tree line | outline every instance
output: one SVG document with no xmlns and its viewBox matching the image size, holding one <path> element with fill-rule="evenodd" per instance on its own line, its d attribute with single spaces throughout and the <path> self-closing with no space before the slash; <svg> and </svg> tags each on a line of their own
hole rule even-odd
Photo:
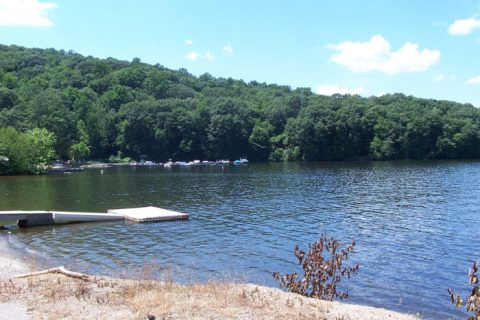
<svg viewBox="0 0 480 320">
<path fill-rule="evenodd" d="M 171 70 L 158 64 L 152 65 L 141 62 L 137 57 L 130 62 L 110 58 L 100 59 L 55 49 L 30 49 L 17 46 L 0 45 L 0 128 L 11 128 L 22 134 L 38 128 L 44 129 L 54 137 L 53 149 L 57 157 L 65 159 L 106 159 L 113 155 L 123 155 L 138 159 L 165 161 L 169 158 L 189 160 L 194 159 L 233 159 L 244 156 L 257 161 L 388 159 L 451 159 L 480 157 L 480 111 L 470 104 L 417 98 L 400 94 L 389 94 L 379 97 L 362 97 L 355 95 L 341 95 L 325 96 L 314 94 L 310 88 L 291 89 L 287 86 L 214 77 L 207 73 L 200 76 L 191 75 L 185 69 Z M 0 156 L 6 157 L 4 148 L 0 147 Z"/>
</svg>

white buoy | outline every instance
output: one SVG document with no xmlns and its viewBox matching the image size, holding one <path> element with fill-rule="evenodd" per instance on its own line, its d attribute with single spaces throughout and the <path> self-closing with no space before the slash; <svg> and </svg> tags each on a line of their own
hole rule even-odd
<svg viewBox="0 0 480 320">
<path fill-rule="evenodd" d="M 103 174 L 104 173 L 103 170 L 104 169 L 100 170 L 100 174 Z"/>
</svg>

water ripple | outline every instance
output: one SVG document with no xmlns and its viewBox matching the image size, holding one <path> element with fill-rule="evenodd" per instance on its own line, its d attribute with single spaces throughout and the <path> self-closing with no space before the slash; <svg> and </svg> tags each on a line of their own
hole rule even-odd
<svg viewBox="0 0 480 320">
<path fill-rule="evenodd" d="M 190 213 L 192 218 L 186 222 L 146 224 L 116 223 L 83 224 L 21 230 L 15 235 L 25 247 L 33 251 L 46 253 L 52 264 L 62 264 L 84 272 L 118 275 L 141 269 L 145 263 L 154 263 L 160 271 L 172 270 L 176 281 L 185 282 L 221 278 L 254 282 L 274 286 L 271 271 L 289 272 L 299 269 L 291 252 L 296 242 L 305 248 L 324 231 L 346 241 L 356 239 L 358 246 L 351 263 L 361 263 L 360 274 L 343 285 L 350 293 L 350 301 L 421 314 L 426 319 L 458 318 L 464 315 L 449 305 L 446 287 L 465 288 L 466 271 L 479 248 L 472 248 L 472 235 L 480 234 L 479 218 L 480 198 L 480 162 L 410 162 L 346 163 L 275 164 L 253 165 L 226 169 L 210 168 L 195 170 L 172 170 L 133 168 L 117 168 L 105 170 L 103 176 L 95 169 L 77 175 L 61 176 L 1 178 L 0 201 L 4 210 L 17 209 L 20 202 L 24 209 L 102 211 L 112 208 L 152 205 Z"/>
</svg>

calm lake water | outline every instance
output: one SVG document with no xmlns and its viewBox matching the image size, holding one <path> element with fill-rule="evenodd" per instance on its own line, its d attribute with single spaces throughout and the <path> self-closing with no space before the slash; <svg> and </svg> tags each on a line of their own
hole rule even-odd
<svg viewBox="0 0 480 320">
<path fill-rule="evenodd" d="M 305 248 L 323 232 L 345 241 L 357 240 L 356 252 L 348 261 L 361 264 L 359 274 L 341 284 L 350 292 L 349 302 L 383 307 L 405 312 L 418 313 L 425 319 L 459 318 L 465 315 L 450 306 L 447 287 L 454 288 L 465 296 L 468 290 L 468 270 L 473 260 L 480 258 L 478 239 L 480 232 L 480 162 L 398 162 L 253 164 L 223 169 L 218 167 L 174 169 L 152 168 L 106 168 L 103 175 L 93 169 L 76 174 L 40 176 L 0 177 L 0 210 L 33 209 L 103 212 L 108 209 L 152 205 L 189 213 L 190 221 L 141 224 L 117 222 L 80 224 L 16 230 L 8 238 L 18 249 L 37 254 L 39 260 L 47 260 L 49 265 L 64 265 L 78 271 L 112 275 L 133 274 L 145 265 L 154 264 L 156 269 L 180 282 L 201 281 L 216 279 L 241 280 L 276 287 L 271 271 L 292 272 L 299 269 L 292 251 L 296 243 Z"/>
</svg>

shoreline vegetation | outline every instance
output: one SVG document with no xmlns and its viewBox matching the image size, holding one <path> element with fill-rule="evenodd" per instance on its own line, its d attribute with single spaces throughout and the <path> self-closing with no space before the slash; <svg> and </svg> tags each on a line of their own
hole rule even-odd
<svg viewBox="0 0 480 320">
<path fill-rule="evenodd" d="M 132 159 L 165 163 L 168 159 L 236 159 L 246 157 L 253 161 L 323 161 L 334 160 L 467 159 L 480 158 L 480 110 L 472 105 L 440 100 L 416 98 L 399 93 L 368 97 L 335 94 L 331 96 L 317 95 L 309 88 L 292 88 L 288 86 L 215 77 L 207 73 L 197 76 L 190 74 L 186 69 L 172 70 L 157 64 L 146 64 L 136 58 L 129 62 L 112 58 L 102 59 L 83 56 L 72 51 L 49 49 L 31 49 L 13 45 L 0 45 L 0 174 L 40 173 L 48 162 L 55 159 L 82 161 L 90 159 Z M 33 137 L 31 133 L 36 130 L 37 135 Z"/>
<path fill-rule="evenodd" d="M 214 318 L 229 319 L 359 319 L 393 319 L 404 320 L 417 319 L 416 317 L 384 309 L 345 303 L 324 301 L 306 297 L 272 288 L 251 284 L 220 282 L 197 283 L 188 285 L 178 285 L 167 279 L 152 280 L 152 270 L 147 266 L 140 273 L 137 279 L 120 279 L 92 276 L 74 273 L 59 273 L 54 271 L 35 273 L 27 263 L 12 255 L 3 239 L 0 239 L 0 305 L 3 315 L 14 315 L 15 319 L 104 319 L 108 318 L 121 319 L 210 319 Z M 24 273 L 23 277 L 19 278 L 14 276 Z"/>
</svg>

